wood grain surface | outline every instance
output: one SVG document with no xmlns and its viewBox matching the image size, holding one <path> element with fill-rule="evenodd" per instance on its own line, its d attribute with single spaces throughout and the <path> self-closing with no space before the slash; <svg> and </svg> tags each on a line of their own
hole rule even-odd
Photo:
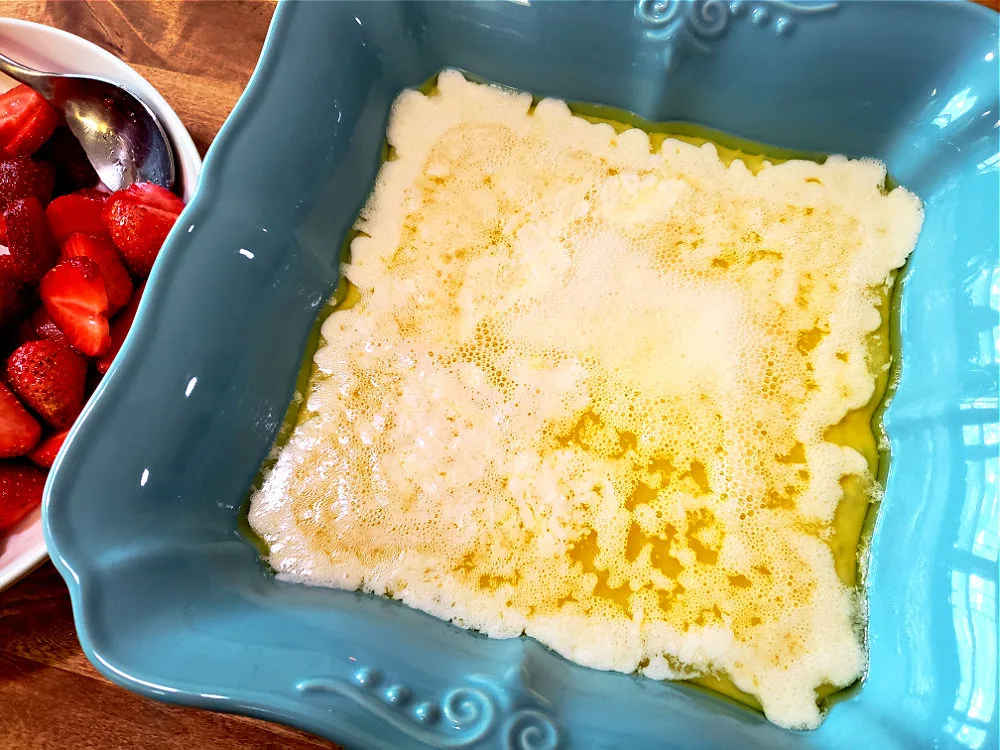
<svg viewBox="0 0 1000 750">
<path fill-rule="evenodd" d="M 0 748 L 15 750 L 196 749 L 277 748 L 292 750 L 336 747 L 330 743 L 288 728 L 251 719 L 173 706 L 137 696 L 108 682 L 85 660 L 76 637 L 66 587 L 50 562 L 0 595 Z M 26 19 L 62 28 L 91 40 L 130 63 L 161 92 L 187 126 L 203 154 L 242 91 L 256 63 L 274 7 L 272 2 L 189 0 L 185 2 L 95 2 L 75 0 L 48 2 L 0 0 L 0 15 Z M 997 10 L 1000 0 L 976 0 Z"/>
</svg>

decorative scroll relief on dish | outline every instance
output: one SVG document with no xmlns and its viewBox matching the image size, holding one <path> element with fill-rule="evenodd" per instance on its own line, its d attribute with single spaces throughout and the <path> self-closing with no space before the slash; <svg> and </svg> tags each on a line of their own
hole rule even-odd
<svg viewBox="0 0 1000 750">
<path fill-rule="evenodd" d="M 316 677 L 299 681 L 295 687 L 301 693 L 332 693 L 349 699 L 415 740 L 436 748 L 466 748 L 493 738 L 496 746 L 508 750 L 554 750 L 561 745 L 562 739 L 558 727 L 545 711 L 547 701 L 529 687 L 523 669 L 513 668 L 500 678 L 487 675 L 470 675 L 464 684 L 450 689 L 434 700 L 419 700 L 407 686 L 389 679 L 376 669 L 362 666 L 348 679 L 336 677 Z"/>
<path fill-rule="evenodd" d="M 796 17 L 815 15 L 834 11 L 840 2 L 794 2 L 782 0 L 648 0 L 638 0 L 635 10 L 636 19 L 645 27 L 644 35 L 647 39 L 664 44 L 663 53 L 670 69 L 678 66 L 691 48 L 705 55 L 711 52 L 713 42 L 726 33 L 732 20 L 746 17 L 755 26 L 772 28 L 777 36 L 789 35 L 794 29 Z"/>
</svg>

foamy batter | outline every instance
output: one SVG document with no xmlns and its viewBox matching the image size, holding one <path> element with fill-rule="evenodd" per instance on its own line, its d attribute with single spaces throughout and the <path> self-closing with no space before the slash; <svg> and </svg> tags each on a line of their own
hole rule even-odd
<svg viewBox="0 0 1000 750">
<path fill-rule="evenodd" d="M 875 379 L 866 354 L 890 276 L 913 248 L 923 218 L 919 201 L 901 188 L 884 194 L 885 167 L 871 160 L 792 161 L 751 173 L 741 160 L 724 165 L 715 148 L 666 139 L 657 151 L 641 129 L 622 132 L 575 117 L 563 101 L 543 100 L 468 82 L 456 72 L 444 72 L 433 97 L 407 90 L 396 102 L 387 133 L 396 158 L 383 164 L 343 272 L 362 294 L 357 304 L 328 318 L 300 421 L 251 504 L 250 523 L 270 546 L 270 562 L 281 578 L 382 594 L 495 638 L 528 634 L 579 664 L 663 678 L 723 675 L 759 699 L 770 721 L 787 727 L 812 728 L 820 722 L 815 688 L 851 684 L 865 668 L 858 593 L 839 581 L 827 541 L 845 477 L 868 471 L 861 453 L 823 439 L 826 430 L 872 399 Z"/>
</svg>

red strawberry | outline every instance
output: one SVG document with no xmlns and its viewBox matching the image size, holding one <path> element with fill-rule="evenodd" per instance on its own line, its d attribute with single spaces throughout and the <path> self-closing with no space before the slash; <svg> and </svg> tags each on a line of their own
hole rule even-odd
<svg viewBox="0 0 1000 750">
<path fill-rule="evenodd" d="M 56 110 L 39 94 L 28 86 L 21 84 L 0 95 L 0 153 L 7 156 L 28 156 L 35 152 L 53 133 L 60 121 L 60 117 Z"/>
<path fill-rule="evenodd" d="M 102 219 L 102 211 L 106 197 L 93 191 L 89 191 L 67 195 L 56 198 L 47 206 L 46 213 L 55 241 L 61 244 L 72 234 L 79 233 L 87 235 L 102 236 L 106 234 Z"/>
<path fill-rule="evenodd" d="M 106 373 L 114 359 L 119 352 L 134 320 L 140 300 L 145 288 L 144 282 L 135 293 L 130 302 L 111 323 L 110 331 L 112 342 L 111 346 L 106 354 L 96 360 L 97 371 L 102 375 Z"/>
<path fill-rule="evenodd" d="M 0 465 L 0 533 L 8 532 L 25 518 L 33 510 L 41 504 L 47 473 L 36 467 L 16 462 L 5 462 Z"/>
<path fill-rule="evenodd" d="M 55 180 L 55 168 L 50 164 L 23 157 L 12 157 L 0 161 L 0 207 L 12 201 L 35 196 L 41 203 L 47 203 L 51 198 Z"/>
<path fill-rule="evenodd" d="M 94 261 L 98 266 L 105 282 L 109 306 L 109 317 L 128 302 L 132 295 L 132 280 L 122 261 L 120 254 L 113 244 L 107 238 L 90 236 L 85 234 L 73 234 L 64 243 L 61 254 L 63 260 L 73 257 L 85 257 Z"/>
<path fill-rule="evenodd" d="M 25 300 L 24 285 L 19 281 L 7 276 L 0 276 L 0 327 L 16 321 L 25 313 Z"/>
<path fill-rule="evenodd" d="M 35 153 L 35 158 L 51 163 L 55 166 L 56 178 L 55 195 L 68 194 L 83 188 L 91 188 L 99 183 L 98 175 L 88 160 L 85 151 L 67 126 L 57 127 L 51 138 Z"/>
<path fill-rule="evenodd" d="M 127 265 L 134 274 L 141 277 L 148 275 L 164 240 L 184 206 L 180 198 L 165 189 L 150 183 L 137 183 L 124 190 L 113 193 L 104 206 L 103 218 L 104 223 L 114 242 L 121 251 Z"/>
<path fill-rule="evenodd" d="M 30 460 L 39 466 L 46 468 L 51 467 L 68 433 L 67 429 L 50 436 L 37 445 L 37 446 L 29 455 Z"/>
<path fill-rule="evenodd" d="M 6 222 L 4 218 L 2 213 L 0 213 L 0 245 L 6 245 Z"/>
<path fill-rule="evenodd" d="M 15 395 L 4 385 L 0 383 L 0 458 L 5 458 L 24 455 L 31 451 L 38 442 L 41 435 L 41 428 L 38 423 L 21 404 Z"/>
<path fill-rule="evenodd" d="M 95 186 L 82 188 L 71 194 L 106 201 L 113 192 L 101 182 Z"/>
<path fill-rule="evenodd" d="M 44 306 L 40 306 L 35 311 L 30 318 L 30 322 L 34 335 L 30 340 L 46 339 L 70 345 L 69 340 L 61 330 L 54 322 Z"/>
<path fill-rule="evenodd" d="M 123 191 L 117 193 L 126 193 L 130 199 L 147 206 L 171 213 L 178 214 L 184 209 L 184 202 L 175 194 L 169 190 L 153 183 L 146 182 L 133 184 Z"/>
<path fill-rule="evenodd" d="M 99 356 L 106 352 L 111 343 L 107 316 L 108 298 L 105 283 L 99 267 L 94 261 L 85 257 L 72 257 L 61 261 L 43 277 L 39 287 L 40 295 L 46 310 L 73 347 L 88 356 Z"/>
<path fill-rule="evenodd" d="M 82 410 L 87 364 L 86 360 L 69 346 L 54 341 L 40 340 L 23 343 L 11 354 L 7 361 L 6 373 L 8 383 L 22 401 L 40 415 L 55 429 L 67 429 Z"/>
<path fill-rule="evenodd" d="M 57 255 L 57 250 L 52 242 L 44 212 L 40 203 L 36 198 L 31 197 L 9 203 L 2 211 L 6 228 L 6 253 L 0 253 L 0 274 L 16 278 L 26 283 L 35 284 L 55 262 Z"/>
</svg>

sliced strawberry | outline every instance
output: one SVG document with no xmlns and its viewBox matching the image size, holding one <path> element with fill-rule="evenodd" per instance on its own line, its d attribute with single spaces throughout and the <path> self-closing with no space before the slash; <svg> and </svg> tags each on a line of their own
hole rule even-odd
<svg viewBox="0 0 1000 750">
<path fill-rule="evenodd" d="M 100 356 L 107 351 L 111 343 L 108 320 L 106 316 L 108 309 L 108 298 L 105 283 L 99 267 L 93 260 L 85 257 L 72 257 L 61 261 L 42 278 L 39 289 L 42 302 L 52 319 L 69 340 L 73 347 L 88 356 Z"/>
<path fill-rule="evenodd" d="M 54 164 L 56 174 L 55 195 L 65 195 L 84 188 L 91 188 L 99 183 L 98 175 L 90 163 L 83 148 L 67 126 L 57 127 L 53 134 L 35 154 L 36 158 Z"/>
<path fill-rule="evenodd" d="M 112 343 L 107 353 L 96 360 L 96 367 L 98 372 L 103 375 L 107 372 L 111 364 L 119 352 L 134 320 L 145 286 L 145 281 L 136 291 L 128 305 L 112 320 L 110 330 Z"/>
<path fill-rule="evenodd" d="M 121 256 L 111 241 L 103 237 L 97 237 L 78 233 L 70 236 L 63 245 L 61 255 L 62 260 L 73 257 L 85 257 L 91 259 L 98 265 L 105 282 L 109 306 L 108 318 L 128 302 L 132 295 L 132 280 L 122 261 Z"/>
<path fill-rule="evenodd" d="M 28 156 L 35 152 L 53 133 L 60 121 L 60 117 L 56 110 L 39 94 L 28 86 L 21 84 L 0 95 L 0 154 L 7 156 Z"/>
<path fill-rule="evenodd" d="M 20 319 L 26 313 L 26 296 L 24 286 L 21 282 L 8 276 L 0 276 L 0 327 L 10 324 Z"/>
<path fill-rule="evenodd" d="M 148 183 L 137 183 L 124 190 L 113 193 L 104 206 L 103 218 L 105 226 L 116 245 L 120 250 L 129 269 L 137 276 L 144 277 L 148 275 L 164 240 L 185 205 L 177 196 L 161 187 Z"/>
<path fill-rule="evenodd" d="M 71 194 L 96 199 L 98 199 L 105 201 L 111 196 L 112 192 L 109 188 L 102 183 L 98 183 L 96 186 L 82 188 Z M 101 233 L 105 233 L 103 229 Z"/>
<path fill-rule="evenodd" d="M 8 383 L 21 400 L 41 416 L 55 429 L 64 429 L 70 427 L 82 408 L 87 367 L 84 357 L 67 345 L 52 341 L 41 340 L 23 343 L 8 357 L 6 371 Z"/>
<path fill-rule="evenodd" d="M 11 530 L 41 504 L 47 473 L 33 465 L 17 462 L 0 462 L 0 533 L 5 533 Z"/>
<path fill-rule="evenodd" d="M 51 200 L 55 179 L 55 168 L 50 164 L 23 157 L 13 157 L 0 160 L 0 207 L 14 201 L 29 197 L 34 197 L 44 204 Z"/>
<path fill-rule="evenodd" d="M 34 196 L 9 203 L 3 210 L 4 223 L 6 228 L 5 252 L 0 251 L 0 274 L 19 279 L 26 283 L 35 284 L 55 262 L 57 255 L 57 250 L 51 239 L 44 211 L 39 201 Z"/>
<path fill-rule="evenodd" d="M 4 385 L 0 383 L 0 458 L 6 458 L 25 455 L 31 451 L 38 442 L 41 435 L 41 427 L 31 414 L 23 407 L 15 395 Z"/>
<path fill-rule="evenodd" d="M 125 192 L 138 203 L 171 213 L 178 214 L 184 209 L 184 202 L 174 193 L 158 185 L 146 182 L 147 183 L 136 183 L 128 187 Z"/>
<path fill-rule="evenodd" d="M 29 455 L 30 460 L 39 466 L 46 468 L 51 467 L 68 434 L 68 429 L 54 434 L 41 441 L 33 451 Z"/>
<path fill-rule="evenodd" d="M 46 213 L 56 243 L 62 244 L 70 235 L 77 233 L 102 237 L 106 232 L 102 219 L 102 212 L 106 197 L 88 189 L 85 193 L 74 193 L 56 198 L 47 206 Z"/>
<path fill-rule="evenodd" d="M 44 339 L 66 344 L 71 345 L 67 337 L 55 323 L 43 305 L 35 310 L 30 319 L 30 323 L 34 336 L 26 340 L 35 340 Z"/>
</svg>

